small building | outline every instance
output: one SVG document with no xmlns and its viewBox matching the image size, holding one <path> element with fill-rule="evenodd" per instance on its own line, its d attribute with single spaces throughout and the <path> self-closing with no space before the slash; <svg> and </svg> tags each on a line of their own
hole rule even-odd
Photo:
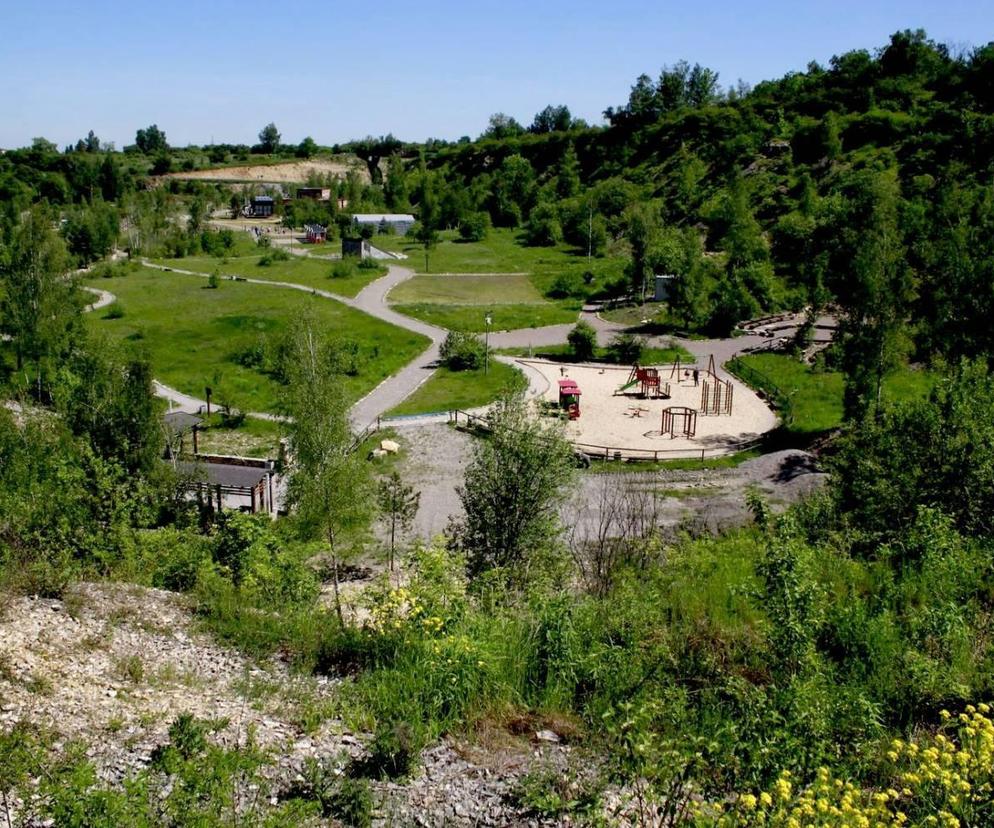
<svg viewBox="0 0 994 828">
<path fill-rule="evenodd" d="M 355 238 L 343 237 L 342 242 L 342 257 L 358 257 L 362 259 L 370 258 L 372 255 L 372 248 L 368 241 L 358 237 Z"/>
<path fill-rule="evenodd" d="M 560 408 L 566 411 L 568 416 L 571 420 L 580 418 L 580 401 L 581 391 L 576 382 L 572 379 L 566 378 L 558 381 L 559 391 L 559 404 Z"/>
<path fill-rule="evenodd" d="M 321 225 L 315 224 L 308 224 L 304 227 L 306 235 L 306 243 L 317 244 L 326 242 L 327 238 L 327 228 Z"/>
<path fill-rule="evenodd" d="M 377 232 L 392 232 L 403 236 L 415 224 L 415 217 L 410 214 L 354 214 L 352 223 L 357 226 L 373 226 Z"/>
<path fill-rule="evenodd" d="M 655 301 L 668 301 L 672 294 L 675 283 L 679 276 L 672 274 L 664 274 L 660 275 L 656 274 L 654 278 L 654 295 L 653 297 Z"/>
<path fill-rule="evenodd" d="M 253 513 L 262 512 L 274 516 L 277 511 L 277 497 L 272 461 L 249 458 L 229 458 L 201 455 L 195 460 L 183 460 L 175 463 L 175 468 L 185 480 L 185 489 L 201 504 L 220 511 L 226 508 Z"/>
<path fill-rule="evenodd" d="M 308 199 L 323 202 L 328 202 L 331 198 L 331 192 L 330 188 L 316 187 L 299 187 L 296 191 L 296 199 Z"/>
<path fill-rule="evenodd" d="M 271 217 L 274 212 L 274 199 L 270 196 L 256 196 L 251 198 L 250 205 L 250 213 L 252 217 Z"/>
</svg>

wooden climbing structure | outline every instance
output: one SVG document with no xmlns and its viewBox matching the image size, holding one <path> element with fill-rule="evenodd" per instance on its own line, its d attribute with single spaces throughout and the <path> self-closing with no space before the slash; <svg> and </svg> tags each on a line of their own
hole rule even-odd
<svg viewBox="0 0 994 828">
<path fill-rule="evenodd" d="M 657 368 L 641 367 L 636 364 L 632 368 L 627 380 L 614 394 L 623 394 L 627 393 L 636 386 L 640 386 L 637 395 L 645 399 L 654 398 L 663 398 L 668 399 L 670 395 L 670 384 L 662 382 Z"/>
<path fill-rule="evenodd" d="M 697 413 L 693 408 L 679 406 L 667 407 L 662 411 L 661 428 L 662 437 L 668 435 L 671 439 L 680 436 L 687 438 L 692 438 L 696 435 Z"/>
<path fill-rule="evenodd" d="M 733 410 L 733 394 L 734 388 L 731 382 L 720 378 L 716 374 L 714 358 L 712 354 L 709 359 L 709 363 L 701 384 L 701 392 L 700 413 L 705 416 L 731 415 Z"/>
</svg>

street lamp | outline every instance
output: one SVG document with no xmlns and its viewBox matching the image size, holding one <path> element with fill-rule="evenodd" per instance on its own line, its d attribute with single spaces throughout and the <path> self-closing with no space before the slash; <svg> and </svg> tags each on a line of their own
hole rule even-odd
<svg viewBox="0 0 994 828">
<path fill-rule="evenodd" d="M 492 316 L 488 313 L 485 317 L 486 332 L 485 337 L 485 375 L 488 375 L 489 359 L 489 332 L 492 321 Z"/>
</svg>

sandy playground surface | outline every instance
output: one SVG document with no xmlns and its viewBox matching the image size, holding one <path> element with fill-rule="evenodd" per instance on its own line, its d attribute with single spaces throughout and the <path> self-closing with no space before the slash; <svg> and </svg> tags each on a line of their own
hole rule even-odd
<svg viewBox="0 0 994 828">
<path fill-rule="evenodd" d="M 638 384 L 623 394 L 616 393 L 629 377 L 630 367 L 571 365 L 533 360 L 521 360 L 544 375 L 550 383 L 543 399 L 558 403 L 558 380 L 565 378 L 574 379 L 581 391 L 581 417 L 567 424 L 567 434 L 573 442 L 582 446 L 608 447 L 621 450 L 627 455 L 660 452 L 660 458 L 697 455 L 705 448 L 708 457 L 734 450 L 735 445 L 758 437 L 778 425 L 776 415 L 751 389 L 733 378 L 732 415 L 705 415 L 700 413 L 702 387 L 694 385 L 692 376 L 671 377 L 672 365 L 658 366 L 662 384 L 670 383 L 670 399 L 640 399 Z M 669 406 L 683 406 L 697 410 L 696 435 L 689 439 L 681 435 L 678 422 L 677 437 L 661 434 L 662 411 Z M 708 375 L 701 371 L 700 380 L 702 386 Z"/>
</svg>

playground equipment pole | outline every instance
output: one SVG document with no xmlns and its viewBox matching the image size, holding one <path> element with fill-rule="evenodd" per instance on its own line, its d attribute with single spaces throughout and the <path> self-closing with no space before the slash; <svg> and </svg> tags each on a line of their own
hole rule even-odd
<svg viewBox="0 0 994 828">
<path fill-rule="evenodd" d="M 492 322 L 492 318 L 490 314 L 486 314 L 485 319 L 486 330 L 485 337 L 485 375 L 488 375 L 489 359 L 489 330 Z"/>
</svg>

